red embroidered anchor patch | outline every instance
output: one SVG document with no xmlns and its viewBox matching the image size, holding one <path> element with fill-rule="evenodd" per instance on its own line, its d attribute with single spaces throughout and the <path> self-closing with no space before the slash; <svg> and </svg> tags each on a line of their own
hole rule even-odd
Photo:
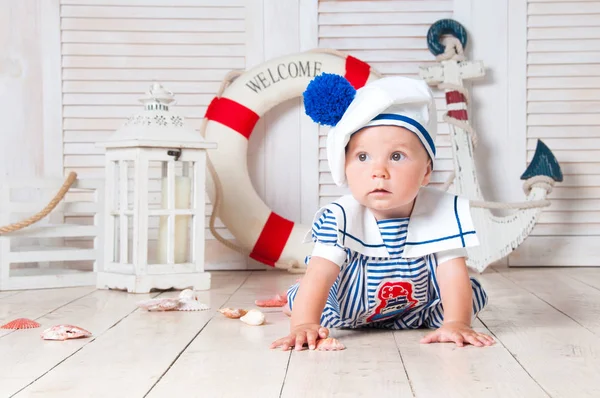
<svg viewBox="0 0 600 398">
<path fill-rule="evenodd" d="M 419 302 L 413 298 L 413 286 L 411 282 L 407 281 L 389 281 L 380 285 L 376 295 L 377 306 L 374 311 L 374 314 L 368 317 L 367 321 L 372 322 L 392 318 L 415 306 Z"/>
</svg>

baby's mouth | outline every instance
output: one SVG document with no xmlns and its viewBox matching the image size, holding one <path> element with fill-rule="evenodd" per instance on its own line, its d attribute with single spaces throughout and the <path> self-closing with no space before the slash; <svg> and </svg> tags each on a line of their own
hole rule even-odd
<svg viewBox="0 0 600 398">
<path fill-rule="evenodd" d="M 379 189 L 374 189 L 374 190 L 370 192 L 372 193 L 390 193 L 390 192 L 382 188 L 377 188 Z"/>
</svg>

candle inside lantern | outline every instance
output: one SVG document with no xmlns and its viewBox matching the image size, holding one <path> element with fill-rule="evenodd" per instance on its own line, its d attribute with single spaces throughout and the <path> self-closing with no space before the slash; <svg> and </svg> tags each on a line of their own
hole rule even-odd
<svg viewBox="0 0 600 398">
<path fill-rule="evenodd" d="M 189 262 L 188 251 L 188 244 L 189 224 L 190 216 L 186 215 L 175 215 L 174 236 L 170 238 L 174 240 L 174 263 L 184 263 Z M 175 176 L 175 209 L 190 209 L 190 204 L 191 180 L 186 176 Z M 163 264 L 167 263 L 168 222 L 168 216 L 161 216 L 160 219 L 157 251 L 158 263 Z M 162 180 L 162 188 L 161 186 L 163 208 L 166 208 L 168 193 L 168 184 L 167 179 L 165 176 Z"/>
</svg>

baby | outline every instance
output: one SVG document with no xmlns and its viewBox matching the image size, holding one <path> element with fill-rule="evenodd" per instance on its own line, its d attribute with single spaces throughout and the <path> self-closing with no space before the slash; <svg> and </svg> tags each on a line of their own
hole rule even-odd
<svg viewBox="0 0 600 398">
<path fill-rule="evenodd" d="M 327 140 L 327 156 L 333 180 L 339 186 L 348 186 L 351 193 L 320 209 L 315 216 L 309 238 L 315 242 L 303 279 L 288 290 L 286 313 L 291 316 L 290 334 L 272 343 L 272 348 L 293 349 L 315 349 L 317 341 L 328 337 L 328 328 L 353 328 L 411 329 L 423 327 L 436 329 L 422 339 L 420 343 L 453 342 L 457 345 L 490 346 L 494 338 L 471 329 L 471 321 L 486 304 L 487 296 L 479 283 L 469 277 L 465 261 L 466 249 L 479 244 L 472 222 L 468 200 L 426 186 L 430 180 L 436 151 L 435 144 L 437 122 L 435 104 L 431 91 L 423 81 L 401 77 L 388 77 L 377 80 L 356 91 L 340 76 L 323 74 L 312 81 L 304 95 L 307 113 L 318 123 L 332 118 L 325 107 L 334 101 L 348 104 L 333 121 Z"/>
</svg>

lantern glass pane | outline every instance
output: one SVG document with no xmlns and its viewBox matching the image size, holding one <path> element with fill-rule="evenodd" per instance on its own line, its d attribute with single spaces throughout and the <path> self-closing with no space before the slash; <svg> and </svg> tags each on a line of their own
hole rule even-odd
<svg viewBox="0 0 600 398">
<path fill-rule="evenodd" d="M 113 227 L 113 256 L 112 261 L 116 263 L 120 263 L 120 217 L 117 213 L 117 215 L 113 215 L 112 219 Z"/>
<path fill-rule="evenodd" d="M 114 162 L 114 170 L 113 181 L 115 182 L 114 186 L 113 211 L 117 211 L 122 212 L 127 210 L 132 211 L 133 209 L 134 187 L 134 177 L 135 173 L 133 161 L 123 160 Z"/>
<path fill-rule="evenodd" d="M 158 257 L 159 255 L 158 250 L 159 234 L 160 216 L 149 216 L 148 221 L 148 260 L 147 258 L 148 264 L 159 264 Z"/>
</svg>

